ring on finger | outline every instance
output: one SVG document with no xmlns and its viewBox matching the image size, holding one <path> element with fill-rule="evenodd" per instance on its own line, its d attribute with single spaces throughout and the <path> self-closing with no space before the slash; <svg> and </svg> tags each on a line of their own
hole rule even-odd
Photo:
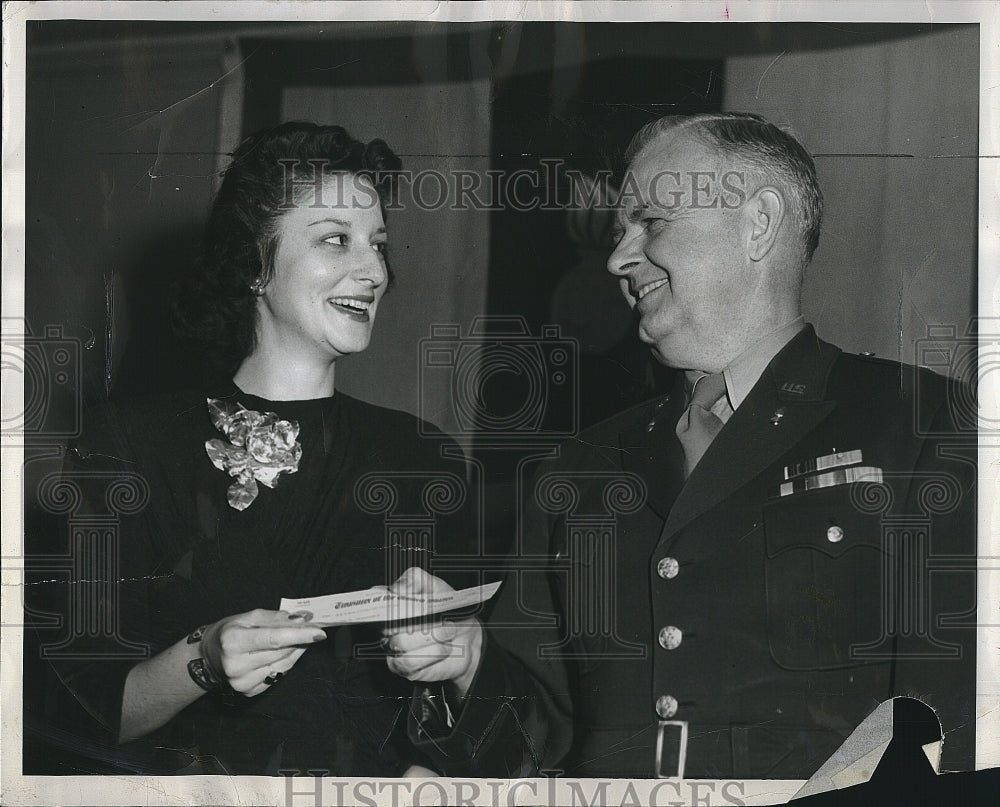
<svg viewBox="0 0 1000 807">
<path fill-rule="evenodd" d="M 269 669 L 268 675 L 264 679 L 264 683 L 268 686 L 272 686 L 275 684 L 283 677 L 284 673 L 280 672 L 271 671 Z"/>
</svg>

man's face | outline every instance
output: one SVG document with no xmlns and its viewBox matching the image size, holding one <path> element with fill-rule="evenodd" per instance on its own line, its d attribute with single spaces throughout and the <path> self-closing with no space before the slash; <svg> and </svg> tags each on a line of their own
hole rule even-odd
<svg viewBox="0 0 1000 807">
<path fill-rule="evenodd" d="M 608 270 L 620 278 L 620 287 L 627 301 L 640 314 L 639 335 L 663 363 L 674 368 L 719 371 L 739 352 L 740 334 L 747 332 L 748 303 L 758 291 L 759 279 L 746 256 L 741 205 L 747 192 L 739 175 L 728 172 L 721 157 L 684 132 L 666 132 L 645 146 L 632 162 L 622 190 L 614 250 L 608 261 Z"/>
</svg>

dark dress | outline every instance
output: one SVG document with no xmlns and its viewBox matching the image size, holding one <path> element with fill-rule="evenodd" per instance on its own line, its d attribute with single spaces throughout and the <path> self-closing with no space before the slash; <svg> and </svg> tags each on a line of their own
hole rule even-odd
<svg viewBox="0 0 1000 807">
<path fill-rule="evenodd" d="M 408 565 L 430 566 L 433 558 L 458 552 L 471 535 L 466 527 L 464 461 L 442 457 L 442 448 L 453 444 L 434 428 L 409 415 L 367 404 L 340 393 L 324 400 L 268 401 L 229 387 L 212 396 L 238 400 L 245 408 L 299 421 L 302 456 L 296 474 L 283 474 L 274 489 L 261 486 L 258 497 L 242 512 L 227 504 L 227 489 L 234 480 L 213 465 L 203 447 L 207 439 L 223 436 L 210 421 L 205 394 L 180 393 L 104 407 L 88 417 L 83 438 L 71 452 L 59 487 L 41 485 L 41 507 L 63 513 L 62 546 L 81 561 L 69 579 L 43 585 L 48 608 L 66 616 L 62 631 L 39 631 L 41 651 L 67 692 L 93 719 L 90 737 L 80 740 L 114 769 L 146 773 L 272 774 L 313 771 L 336 775 L 392 776 L 419 759 L 405 741 L 405 716 L 412 685 L 388 672 L 378 648 L 379 625 L 329 628 L 327 640 L 310 646 L 286 676 L 260 696 L 206 694 L 159 730 L 137 742 L 116 746 L 124 681 L 144 651 L 154 656 L 205 623 L 258 608 L 277 610 L 281 597 L 296 598 L 357 590 L 392 582 Z M 105 584 L 115 553 L 117 586 Z M 103 533 L 113 552 L 93 550 Z M 68 508 L 58 490 L 79 492 Z M 102 533 L 86 526 L 103 518 L 109 527 Z"/>
</svg>

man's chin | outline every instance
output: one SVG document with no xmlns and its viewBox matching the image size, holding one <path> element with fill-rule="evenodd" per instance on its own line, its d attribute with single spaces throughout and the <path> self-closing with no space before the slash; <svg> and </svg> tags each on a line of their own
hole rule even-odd
<svg viewBox="0 0 1000 807">
<path fill-rule="evenodd" d="M 656 361 L 665 366 L 675 369 L 680 369 L 680 368 L 668 347 L 660 342 L 648 341 L 639 337 L 648 345 L 651 354 Z"/>
<path fill-rule="evenodd" d="M 649 347 L 652 357 L 659 363 L 666 367 L 676 370 L 702 369 L 697 366 L 696 358 L 690 349 L 685 350 L 683 346 L 665 339 L 655 340 L 646 339 L 644 334 L 640 333 L 640 339 Z"/>
<path fill-rule="evenodd" d="M 651 356 L 659 363 L 669 368 L 676 369 L 675 365 L 657 349 L 655 347 L 651 349 Z"/>
</svg>

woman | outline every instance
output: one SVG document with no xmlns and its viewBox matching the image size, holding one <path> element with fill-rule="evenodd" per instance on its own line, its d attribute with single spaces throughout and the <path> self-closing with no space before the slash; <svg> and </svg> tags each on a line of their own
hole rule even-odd
<svg viewBox="0 0 1000 807">
<path fill-rule="evenodd" d="M 449 552 L 448 538 L 468 533 L 439 522 L 436 536 L 425 530 L 391 534 L 386 515 L 427 514 L 420 492 L 433 480 L 460 487 L 462 470 L 441 460 L 442 437 L 411 416 L 367 404 L 334 391 L 337 359 L 366 349 L 381 300 L 390 282 L 383 200 L 400 162 L 382 141 L 360 144 L 339 127 L 291 122 L 246 139 L 234 153 L 209 219 L 202 259 L 180 299 L 181 322 L 223 371 L 223 380 L 205 391 L 164 395 L 105 408 L 91 417 L 67 471 L 66 482 L 78 484 L 93 514 L 108 506 L 107 480 L 135 484 L 132 507 L 117 508 L 119 585 L 98 589 L 99 608 L 115 610 L 118 629 L 85 639 L 102 660 L 52 662 L 64 684 L 103 728 L 106 739 L 123 744 L 110 754 L 118 768 L 139 772 L 272 774 L 309 771 L 337 775 L 397 776 L 415 758 L 402 744 L 410 685 L 388 672 L 378 653 L 378 625 L 319 630 L 300 617 L 275 610 L 281 598 L 317 596 L 390 583 L 404 567 L 428 564 L 429 549 Z"/>
</svg>

